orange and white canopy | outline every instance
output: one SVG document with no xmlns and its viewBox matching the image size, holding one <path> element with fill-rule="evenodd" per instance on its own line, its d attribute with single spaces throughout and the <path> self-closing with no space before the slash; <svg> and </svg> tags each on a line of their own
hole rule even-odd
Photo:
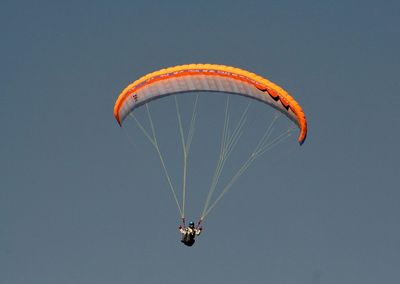
<svg viewBox="0 0 400 284">
<path fill-rule="evenodd" d="M 120 125 L 129 113 L 138 107 L 152 100 L 165 96 L 179 93 L 207 91 L 214 92 L 221 92 L 240 95 L 255 99 L 263 102 L 280 111 L 297 124 L 300 130 L 298 138 L 300 145 L 305 141 L 307 133 L 307 121 L 304 113 L 302 109 L 295 99 L 279 86 L 262 77 L 255 74 L 238 68 L 221 65 L 209 64 L 190 64 L 167 68 L 147 74 L 126 87 L 119 96 L 114 107 L 114 115 Z"/>
</svg>

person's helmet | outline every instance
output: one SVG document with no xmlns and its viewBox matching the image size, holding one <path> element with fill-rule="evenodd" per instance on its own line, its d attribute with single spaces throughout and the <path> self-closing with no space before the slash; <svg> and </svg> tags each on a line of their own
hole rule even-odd
<svg viewBox="0 0 400 284">
<path fill-rule="evenodd" d="M 194 222 L 190 222 L 189 225 L 189 227 L 193 228 L 195 226 Z"/>
</svg>

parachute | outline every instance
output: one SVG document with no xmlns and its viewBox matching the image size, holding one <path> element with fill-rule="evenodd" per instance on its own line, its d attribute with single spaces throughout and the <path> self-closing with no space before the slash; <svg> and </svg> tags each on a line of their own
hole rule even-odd
<svg viewBox="0 0 400 284">
<path fill-rule="evenodd" d="M 184 224 L 185 218 L 187 159 L 193 136 L 198 95 L 194 104 L 190 128 L 186 140 L 183 130 L 177 98 L 175 98 L 178 119 L 183 149 L 184 165 L 182 191 L 182 203 L 180 204 L 155 135 L 155 130 L 147 103 L 163 97 L 182 93 L 195 92 L 219 92 L 247 97 L 264 103 L 277 110 L 296 124 L 299 130 L 298 141 L 301 146 L 307 137 L 307 121 L 304 113 L 297 101 L 282 88 L 269 80 L 250 72 L 234 67 L 212 64 L 191 64 L 171 67 L 147 74 L 127 86 L 120 94 L 115 103 L 114 110 L 114 116 L 121 127 L 128 115 L 132 115 L 138 126 L 157 151 L 170 188 Z M 228 100 L 226 104 L 224 127 L 222 138 L 220 154 L 216 168 L 207 197 L 199 222 L 199 225 L 227 191 L 231 188 L 233 184 L 247 169 L 254 160 L 263 154 L 280 140 L 283 136 L 271 141 L 267 141 L 271 133 L 272 123 L 252 153 L 222 190 L 218 197 L 212 202 L 213 195 L 226 160 L 238 141 L 248 108 L 244 111 L 234 131 L 229 135 L 228 130 L 229 119 L 228 110 Z M 133 114 L 134 109 L 146 104 L 149 121 L 151 126 L 151 134 L 148 133 Z"/>
<path fill-rule="evenodd" d="M 145 75 L 126 87 L 119 96 L 115 104 L 114 111 L 114 115 L 120 126 L 128 114 L 138 107 L 148 102 L 162 97 L 179 93 L 208 91 L 217 92 L 221 92 L 240 95 L 259 100 L 277 109 L 298 125 L 300 132 L 298 139 L 299 144 L 303 144 L 307 135 L 307 122 L 304 112 L 298 103 L 283 89 L 279 86 L 260 76 L 238 68 L 221 65 L 209 64 L 191 64 L 167 68 Z"/>
</svg>

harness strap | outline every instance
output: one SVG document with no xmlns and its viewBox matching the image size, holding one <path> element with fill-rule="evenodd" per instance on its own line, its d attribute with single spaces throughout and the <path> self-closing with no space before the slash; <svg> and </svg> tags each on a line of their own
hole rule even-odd
<svg viewBox="0 0 400 284">
<path fill-rule="evenodd" d="M 200 226 L 203 220 L 204 219 L 200 218 L 197 224 L 196 229 L 199 229 Z"/>
</svg>

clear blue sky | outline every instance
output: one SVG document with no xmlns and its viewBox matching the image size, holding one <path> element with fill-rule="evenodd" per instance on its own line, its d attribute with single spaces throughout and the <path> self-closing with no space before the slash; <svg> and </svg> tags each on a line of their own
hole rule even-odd
<svg viewBox="0 0 400 284">
<path fill-rule="evenodd" d="M 399 96 L 400 4 L 396 1 L 230 1 L 2 1 L 0 5 L 0 130 L 0 282 L 5 284 L 38 283 L 175 283 L 189 280 L 193 283 L 348 283 L 399 283 L 400 252 L 399 131 Z M 147 143 L 139 150 L 131 145 L 113 117 L 113 103 L 123 87 L 145 73 L 169 66 L 196 62 L 226 64 L 253 71 L 285 87 L 302 105 L 309 121 L 309 135 L 305 144 L 271 166 L 267 158 L 260 160 L 236 185 L 207 220 L 204 233 L 193 248 L 189 249 L 179 244 L 178 215 L 154 151 Z M 154 115 L 161 122 L 165 116 L 162 109 Z M 214 162 L 204 158 L 203 163 L 214 166 Z M 200 143 L 208 141 L 203 137 L 195 140 Z"/>
</svg>

